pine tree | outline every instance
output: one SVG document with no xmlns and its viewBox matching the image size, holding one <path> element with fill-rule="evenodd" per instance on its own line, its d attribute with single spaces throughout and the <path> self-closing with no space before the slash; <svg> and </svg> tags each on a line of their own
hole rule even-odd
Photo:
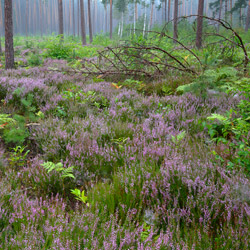
<svg viewBox="0 0 250 250">
<path fill-rule="evenodd" d="M 14 67 L 14 56 L 13 37 L 13 25 L 12 6 L 12 0 L 5 0 L 4 3 L 4 8 L 5 26 L 5 68 L 8 69 L 13 69 Z"/>
</svg>

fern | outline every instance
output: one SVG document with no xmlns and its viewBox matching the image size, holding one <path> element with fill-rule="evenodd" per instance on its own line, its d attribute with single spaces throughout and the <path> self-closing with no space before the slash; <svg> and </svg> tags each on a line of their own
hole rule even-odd
<svg viewBox="0 0 250 250">
<path fill-rule="evenodd" d="M 52 171 L 55 171 L 59 173 L 61 178 L 64 179 L 68 177 L 68 178 L 72 178 L 75 179 L 75 175 L 74 177 L 73 172 L 74 167 L 73 166 L 66 168 L 64 168 L 62 163 L 60 162 L 56 164 L 52 162 L 44 162 L 44 163 L 40 165 L 42 166 L 46 169 L 48 173 Z"/>
<path fill-rule="evenodd" d="M 16 122 L 16 120 L 12 118 L 10 118 L 10 114 L 0 114 L 0 129 L 2 129 L 7 125 L 15 124 Z"/>
<path fill-rule="evenodd" d="M 226 117 L 222 115 L 214 113 L 215 114 L 210 115 L 212 116 L 207 117 L 208 120 L 213 120 L 211 121 L 217 120 L 222 123 L 225 124 L 230 123 L 230 120 Z"/>
<path fill-rule="evenodd" d="M 75 195 L 77 200 L 82 201 L 80 202 L 86 203 L 88 198 L 87 199 L 87 195 L 86 197 L 85 194 L 84 190 L 81 192 L 82 191 L 76 188 L 74 189 L 75 190 L 71 189 L 71 193 Z M 87 206 L 89 206 L 89 203 L 87 203 Z"/>
<path fill-rule="evenodd" d="M 172 136 L 171 139 L 173 142 L 173 143 L 177 144 L 182 140 L 183 140 L 186 134 L 185 130 L 184 132 L 183 130 L 182 132 L 175 136 Z"/>
</svg>

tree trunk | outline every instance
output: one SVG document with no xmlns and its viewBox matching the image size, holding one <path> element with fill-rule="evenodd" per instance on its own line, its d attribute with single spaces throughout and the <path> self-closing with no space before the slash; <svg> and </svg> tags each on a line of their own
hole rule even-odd
<svg viewBox="0 0 250 250">
<path fill-rule="evenodd" d="M 107 6 L 105 3 L 104 7 L 105 13 L 105 31 L 107 34 L 108 30 L 108 15 L 107 10 Z"/>
<path fill-rule="evenodd" d="M 112 14 L 112 0 L 110 0 L 110 39 L 112 39 L 112 28 L 113 30 L 112 25 L 112 17 L 113 19 Z"/>
<path fill-rule="evenodd" d="M 76 33 L 75 35 L 75 0 L 73 0 L 73 7 L 72 5 L 73 9 L 73 35 L 75 38 Z"/>
<path fill-rule="evenodd" d="M 82 45 L 86 45 L 86 35 L 85 20 L 84 5 L 84 1 L 82 0 L 80 0 L 80 4 L 81 20 L 81 31 L 82 41 Z"/>
<path fill-rule="evenodd" d="M 202 29 L 203 23 L 203 19 L 202 15 L 203 17 L 204 5 L 204 0 L 199 0 L 198 7 L 198 13 L 197 24 L 196 41 L 196 46 L 199 50 L 201 48 L 202 44 Z"/>
<path fill-rule="evenodd" d="M 220 0 L 219 13 L 219 19 L 221 19 L 222 9 L 222 0 Z"/>
<path fill-rule="evenodd" d="M 165 16 L 164 21 L 165 19 L 165 25 L 167 21 L 167 0 L 165 0 L 164 6 L 165 8 Z"/>
<path fill-rule="evenodd" d="M 134 21 L 134 33 L 135 35 L 136 27 L 136 8 L 134 8 L 134 19 L 133 17 Z M 135 4 L 136 2 L 136 0 L 135 0 Z"/>
<path fill-rule="evenodd" d="M 250 0 L 249 0 L 248 5 L 248 9 L 247 13 L 246 22 L 245 31 L 247 32 L 249 28 L 250 20 Z"/>
<path fill-rule="evenodd" d="M 90 0 L 88 0 L 88 17 L 89 23 L 88 21 L 89 25 L 89 40 L 91 44 L 93 40 L 92 30 L 92 26 L 91 13 L 91 5 Z"/>
<path fill-rule="evenodd" d="M 123 33 L 124 19 L 124 13 L 122 11 L 122 15 L 121 28 L 121 39 L 123 35 Z"/>
<path fill-rule="evenodd" d="M 174 5 L 174 22 L 173 27 L 174 25 L 173 30 L 173 37 L 174 39 L 178 39 L 178 29 L 177 31 L 178 27 L 178 0 L 175 0 Z M 176 41 L 173 42 L 176 43 Z"/>
<path fill-rule="evenodd" d="M 143 37 L 144 37 L 146 29 L 146 13 L 147 13 L 146 9 L 146 5 L 145 4 L 144 11 L 144 19 L 143 32 Z"/>
<path fill-rule="evenodd" d="M 80 0 L 78 0 L 77 4 L 78 2 L 77 15 L 77 28 L 78 38 L 80 35 L 80 18 L 81 20 L 80 15 Z"/>
<path fill-rule="evenodd" d="M 227 21 L 227 10 L 228 4 L 227 0 L 225 0 L 225 21 Z"/>
<path fill-rule="evenodd" d="M 26 4 L 25 17 L 25 28 L 26 38 L 28 35 L 28 18 L 29 14 L 28 16 L 29 6 L 29 0 L 26 0 Z"/>
<path fill-rule="evenodd" d="M 13 28 L 12 9 L 12 0 L 5 0 L 4 3 L 4 8 L 5 26 L 5 68 L 8 69 L 13 69 L 14 67 L 14 57 L 13 38 Z"/>
<path fill-rule="evenodd" d="M 2 5 L 0 0 L 0 55 L 2 55 L 2 51 L 1 38 L 1 29 L 3 24 L 2 11 Z"/>
<path fill-rule="evenodd" d="M 40 27 L 41 31 L 40 29 L 41 34 L 41 37 L 43 37 L 43 18 L 42 13 L 43 15 L 42 10 L 42 0 L 39 0 L 39 9 L 40 19 L 39 17 L 40 21 Z"/>
<path fill-rule="evenodd" d="M 170 16 L 171 4 L 171 0 L 168 0 L 168 23 L 170 20 Z"/>
<path fill-rule="evenodd" d="M 137 0 L 135 0 L 135 16 L 136 22 L 138 19 L 138 11 Z"/>
<path fill-rule="evenodd" d="M 231 11 L 232 9 L 232 0 L 230 0 L 230 16 L 231 26 L 233 23 L 233 16 Z"/>
<path fill-rule="evenodd" d="M 69 20 L 68 21 L 68 34 L 71 35 L 72 20 L 72 1 L 70 0 L 69 3 L 69 12 L 68 16 Z"/>
<path fill-rule="evenodd" d="M 150 19 L 149 28 L 148 30 L 150 30 L 152 26 L 153 22 L 153 14 L 154 6 L 154 2 L 152 2 L 151 7 Z"/>
<path fill-rule="evenodd" d="M 62 37 L 63 40 L 63 36 L 64 31 L 63 26 L 63 5 L 62 0 L 58 0 L 58 8 L 59 24 L 59 35 L 61 35 Z"/>
</svg>

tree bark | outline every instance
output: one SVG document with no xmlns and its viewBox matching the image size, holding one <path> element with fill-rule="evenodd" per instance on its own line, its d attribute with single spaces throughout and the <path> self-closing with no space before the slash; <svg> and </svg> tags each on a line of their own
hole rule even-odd
<svg viewBox="0 0 250 250">
<path fill-rule="evenodd" d="M 178 0 L 175 0 L 174 5 L 174 22 L 173 27 L 174 25 L 173 30 L 173 37 L 174 39 L 178 39 Z M 173 42 L 176 43 L 176 41 Z"/>
<path fill-rule="evenodd" d="M 73 0 L 73 7 L 72 5 L 73 9 L 73 18 L 72 16 L 73 20 L 73 35 L 75 38 L 75 0 Z"/>
<path fill-rule="evenodd" d="M 62 0 L 58 0 L 58 8 L 59 24 L 59 35 L 63 36 L 62 37 L 63 40 L 64 29 L 63 28 L 63 5 Z"/>
<path fill-rule="evenodd" d="M 250 20 L 250 0 L 249 0 L 248 5 L 248 9 L 247 13 L 246 22 L 245 31 L 247 32 L 249 28 Z"/>
<path fill-rule="evenodd" d="M 198 13 L 197 24 L 196 41 L 196 46 L 199 50 L 201 48 L 202 44 L 202 33 L 203 23 L 203 19 L 202 15 L 203 17 L 204 5 L 204 0 L 199 0 L 198 7 Z"/>
<path fill-rule="evenodd" d="M 112 23 L 113 25 L 112 18 L 113 18 L 112 15 L 112 0 L 110 0 L 110 39 L 112 39 L 112 28 L 113 30 Z"/>
<path fill-rule="evenodd" d="M 39 9 L 40 19 L 39 17 L 40 21 L 40 27 L 41 31 L 40 29 L 41 35 L 42 38 L 43 36 L 43 18 L 42 14 L 43 16 L 42 9 L 42 0 L 39 0 Z"/>
<path fill-rule="evenodd" d="M 230 0 L 230 16 L 231 26 L 233 23 L 233 16 L 231 11 L 232 9 L 232 0 Z"/>
<path fill-rule="evenodd" d="M 25 17 L 25 28 L 26 38 L 28 35 L 28 18 L 29 14 L 28 16 L 29 6 L 29 0 L 26 0 L 26 4 Z"/>
<path fill-rule="evenodd" d="M 84 5 L 84 1 L 82 0 L 80 0 L 80 4 L 81 20 L 81 31 L 82 41 L 82 45 L 86 45 L 86 35 L 85 20 Z"/>
<path fill-rule="evenodd" d="M 171 0 L 168 0 L 168 23 L 170 20 L 170 16 L 171 4 Z"/>
<path fill-rule="evenodd" d="M 136 22 L 138 19 L 138 11 L 137 0 L 135 0 L 135 16 Z"/>
<path fill-rule="evenodd" d="M 5 26 L 5 69 L 13 69 L 14 67 L 14 56 L 13 37 L 13 26 L 12 7 L 12 0 L 5 0 L 4 3 L 4 8 Z"/>
<path fill-rule="evenodd" d="M 104 6 L 105 14 L 105 31 L 107 34 L 108 30 L 108 19 L 107 6 L 105 2 Z"/>
<path fill-rule="evenodd" d="M 88 17 L 89 23 L 88 21 L 89 25 L 89 40 L 91 44 L 93 40 L 92 27 L 91 12 L 91 5 L 90 0 L 88 0 Z"/>
<path fill-rule="evenodd" d="M 154 12 L 153 14 L 154 8 L 154 1 L 152 1 L 151 6 L 150 18 L 149 29 L 147 30 L 150 30 L 152 26 L 153 22 L 153 16 Z"/>
</svg>

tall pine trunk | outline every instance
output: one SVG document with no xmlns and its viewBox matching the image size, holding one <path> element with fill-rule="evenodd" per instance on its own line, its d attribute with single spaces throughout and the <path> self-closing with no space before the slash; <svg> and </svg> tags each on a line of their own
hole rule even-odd
<svg viewBox="0 0 250 250">
<path fill-rule="evenodd" d="M 248 31 L 250 23 L 250 0 L 249 0 L 248 4 L 248 8 L 246 20 L 245 31 Z"/>
<path fill-rule="evenodd" d="M 63 26 L 63 5 L 62 0 L 58 0 L 58 8 L 59 24 L 59 35 L 61 35 L 62 37 L 63 40 L 63 36 L 64 31 Z"/>
<path fill-rule="evenodd" d="M 170 20 L 170 16 L 171 4 L 171 0 L 168 0 L 168 23 Z"/>
<path fill-rule="evenodd" d="M 112 21 L 113 17 L 112 12 L 112 0 L 110 0 L 110 39 L 112 39 L 112 29 L 113 29 L 112 25 L 113 25 Z"/>
<path fill-rule="evenodd" d="M 197 24 L 196 41 L 196 46 L 199 50 L 201 48 L 202 44 L 202 33 L 203 19 L 202 15 L 203 17 L 204 5 L 204 0 L 199 0 L 198 7 L 198 13 Z"/>
<path fill-rule="evenodd" d="M 13 69 L 14 67 L 14 56 L 13 37 L 13 26 L 12 7 L 12 0 L 5 0 L 4 3 L 4 12 L 5 22 L 4 20 L 5 26 L 5 68 L 8 69 Z"/>
<path fill-rule="evenodd" d="M 85 20 L 84 5 L 84 1 L 82 0 L 80 0 L 80 5 L 81 21 L 81 31 L 82 41 L 82 45 L 86 45 L 86 33 Z"/>
<path fill-rule="evenodd" d="M 26 4 L 25 15 L 25 28 L 26 38 L 28 35 L 28 20 L 29 12 L 28 14 L 29 10 L 29 0 L 26 0 Z"/>
<path fill-rule="evenodd" d="M 92 27 L 91 12 L 91 5 L 90 0 L 88 0 L 88 17 L 89 31 L 89 40 L 91 44 L 93 40 Z"/>
<path fill-rule="evenodd" d="M 175 0 L 174 3 L 174 22 L 173 27 L 174 25 L 173 30 L 173 37 L 174 39 L 178 39 L 178 0 Z M 176 41 L 173 42 L 176 43 Z"/>
<path fill-rule="evenodd" d="M 72 14 L 73 18 L 73 34 L 74 38 L 76 34 L 75 33 L 75 0 L 73 0 L 73 7 L 72 5 L 73 9 L 73 16 Z"/>
<path fill-rule="evenodd" d="M 39 17 L 40 21 L 40 27 L 41 37 L 43 37 L 43 18 L 42 14 L 43 16 L 42 9 L 42 0 L 39 0 L 39 9 L 40 19 Z"/>
</svg>

